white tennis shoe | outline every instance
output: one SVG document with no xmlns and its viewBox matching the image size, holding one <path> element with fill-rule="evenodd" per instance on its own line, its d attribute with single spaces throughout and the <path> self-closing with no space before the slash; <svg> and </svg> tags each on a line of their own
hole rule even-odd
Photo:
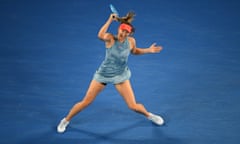
<svg viewBox="0 0 240 144">
<path fill-rule="evenodd" d="M 58 126 L 57 127 L 57 132 L 59 133 L 63 133 L 66 129 L 67 125 L 68 127 L 69 121 L 67 121 L 64 117 L 60 122 Z"/>
<path fill-rule="evenodd" d="M 164 121 L 162 117 L 161 116 L 150 113 L 149 112 L 149 117 L 147 118 L 155 124 L 159 125 L 160 126 L 164 124 Z"/>
</svg>

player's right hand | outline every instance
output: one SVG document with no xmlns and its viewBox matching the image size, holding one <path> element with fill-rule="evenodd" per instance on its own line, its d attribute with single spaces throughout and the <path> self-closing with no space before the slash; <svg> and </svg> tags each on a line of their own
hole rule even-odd
<svg viewBox="0 0 240 144">
<path fill-rule="evenodd" d="M 114 13 L 113 12 L 110 16 L 111 19 L 117 21 L 117 19 L 118 15 Z"/>
</svg>

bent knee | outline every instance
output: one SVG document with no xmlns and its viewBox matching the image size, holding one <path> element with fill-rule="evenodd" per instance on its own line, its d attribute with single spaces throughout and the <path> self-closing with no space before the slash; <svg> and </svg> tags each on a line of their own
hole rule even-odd
<svg viewBox="0 0 240 144">
<path fill-rule="evenodd" d="M 93 102 L 93 100 L 83 99 L 80 103 L 84 106 L 82 107 L 87 107 L 89 105 Z"/>
<path fill-rule="evenodd" d="M 127 106 L 129 107 L 128 108 L 134 111 L 138 111 L 142 105 L 143 104 L 132 104 Z"/>
<path fill-rule="evenodd" d="M 90 95 L 86 95 L 80 103 L 81 103 L 85 106 L 88 106 L 89 105 L 94 101 L 95 97 L 95 96 Z"/>
</svg>

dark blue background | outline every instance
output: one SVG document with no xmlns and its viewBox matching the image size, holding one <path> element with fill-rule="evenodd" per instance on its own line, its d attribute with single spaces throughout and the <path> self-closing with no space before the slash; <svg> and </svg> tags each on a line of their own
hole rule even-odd
<svg viewBox="0 0 240 144">
<path fill-rule="evenodd" d="M 122 0 L 49 0 L 0 0 L 0 108 L 1 116 L 0 120 L 1 134 L 0 143 L 9 144 L 24 144 L 28 143 L 41 144 L 101 143 L 118 144 L 160 143 L 169 144 L 234 144 L 239 143 L 240 100 L 239 96 L 240 78 L 240 15 L 240 3 L 236 0 L 221 1 L 211 0 L 192 1 L 188 0 L 130 0 L 126 1 Z M 132 72 L 132 84 L 138 101 L 144 104 L 149 111 L 163 115 L 167 124 L 159 128 L 153 125 L 143 117 L 130 111 L 113 86 L 109 85 L 97 98 L 93 104 L 73 119 L 66 133 L 62 134 L 56 134 L 56 127 L 58 123 L 68 111 L 74 103 L 82 99 L 95 71 L 103 59 L 105 54 L 104 45 L 97 37 L 98 30 L 111 14 L 109 7 L 110 2 L 119 10 L 120 15 L 124 15 L 131 10 L 135 11 L 137 15 L 133 23 L 136 28 L 135 36 L 138 47 L 149 47 L 154 41 L 165 48 L 160 54 L 133 56 L 129 57 L 129 66 Z M 116 33 L 118 24 L 114 22 L 110 27 L 109 32 Z"/>
</svg>

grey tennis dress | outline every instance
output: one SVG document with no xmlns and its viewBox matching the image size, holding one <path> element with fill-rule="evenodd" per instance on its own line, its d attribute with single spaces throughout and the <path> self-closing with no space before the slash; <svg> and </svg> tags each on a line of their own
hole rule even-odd
<svg viewBox="0 0 240 144">
<path fill-rule="evenodd" d="M 131 73 L 128 67 L 127 63 L 129 54 L 130 54 L 130 50 L 128 38 L 126 38 L 126 40 L 122 43 L 116 40 L 112 47 L 108 48 L 106 48 L 106 53 L 104 61 L 102 63 L 94 75 L 93 79 L 99 82 L 104 83 L 108 83 L 117 84 L 125 81 L 126 80 L 130 79 L 131 75 Z"/>
</svg>

